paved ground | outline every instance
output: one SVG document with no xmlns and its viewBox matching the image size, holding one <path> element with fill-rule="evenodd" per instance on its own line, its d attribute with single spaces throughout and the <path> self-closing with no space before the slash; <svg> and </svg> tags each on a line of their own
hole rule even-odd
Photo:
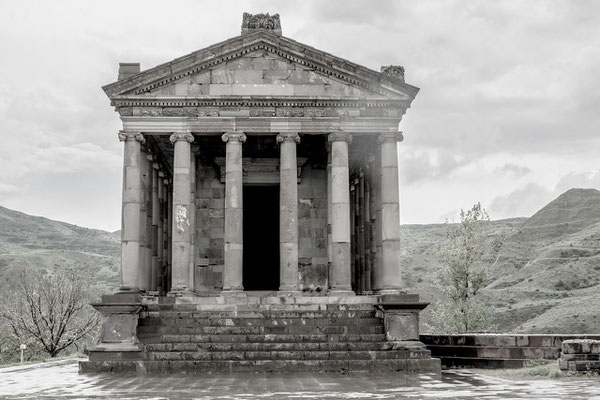
<svg viewBox="0 0 600 400">
<path fill-rule="evenodd" d="M 200 399 L 204 400 L 223 399 L 293 399 L 298 400 L 325 399 L 539 399 L 600 400 L 600 379 L 572 380 L 551 380 L 516 382 L 482 376 L 462 370 L 443 373 L 442 377 L 430 376 L 405 376 L 397 374 L 353 374 L 349 375 L 304 373 L 268 375 L 262 374 L 206 375 L 79 375 L 77 365 L 73 362 L 41 367 L 10 368 L 0 369 L 0 398 L 13 399 L 61 398 L 78 399 L 86 398 L 105 399 Z"/>
</svg>

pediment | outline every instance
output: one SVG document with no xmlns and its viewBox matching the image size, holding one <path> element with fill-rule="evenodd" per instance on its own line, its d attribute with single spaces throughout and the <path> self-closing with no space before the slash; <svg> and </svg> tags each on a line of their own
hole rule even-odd
<svg viewBox="0 0 600 400">
<path fill-rule="evenodd" d="M 401 81 L 283 37 L 263 31 L 234 38 L 118 81 L 103 88 L 111 99 L 122 98 L 209 98 L 232 97 L 253 98 L 257 97 L 384 100 L 397 100 L 410 104 L 419 89 Z"/>
</svg>

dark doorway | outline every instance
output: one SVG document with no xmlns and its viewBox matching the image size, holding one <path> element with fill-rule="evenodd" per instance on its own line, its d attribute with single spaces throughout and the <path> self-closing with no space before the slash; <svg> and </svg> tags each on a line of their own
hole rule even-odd
<svg viewBox="0 0 600 400">
<path fill-rule="evenodd" d="M 278 290 L 279 284 L 279 186 L 244 186 L 243 199 L 244 214 L 243 229 L 243 282 L 244 290 Z"/>
</svg>

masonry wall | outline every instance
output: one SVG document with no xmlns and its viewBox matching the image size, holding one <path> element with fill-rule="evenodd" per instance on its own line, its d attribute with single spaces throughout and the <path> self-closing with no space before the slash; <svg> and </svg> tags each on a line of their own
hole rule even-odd
<svg viewBox="0 0 600 400">
<path fill-rule="evenodd" d="M 219 180 L 219 169 L 210 161 L 198 159 L 196 174 L 196 195 L 195 202 L 196 212 L 194 268 L 194 288 L 197 293 L 204 294 L 218 293 L 222 288 L 224 264 L 224 207 L 225 185 Z M 325 169 L 313 169 L 308 162 L 303 168 L 301 182 L 298 186 L 299 260 L 300 289 L 313 294 L 326 293 L 328 269 L 327 262 L 327 177 Z"/>
</svg>

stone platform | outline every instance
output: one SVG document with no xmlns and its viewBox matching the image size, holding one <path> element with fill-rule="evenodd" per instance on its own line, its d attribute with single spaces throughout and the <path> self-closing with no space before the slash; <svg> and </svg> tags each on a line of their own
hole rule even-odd
<svg viewBox="0 0 600 400">
<path fill-rule="evenodd" d="M 80 363 L 80 372 L 119 372 L 123 371 L 142 372 L 250 372 L 328 371 L 332 372 L 371 371 L 440 372 L 440 362 L 416 339 L 413 325 L 418 323 L 418 310 L 411 309 L 411 302 L 404 302 L 399 324 L 386 318 L 386 308 L 391 303 L 377 296 L 312 296 L 248 295 L 244 294 L 239 296 L 156 298 L 143 298 L 144 311 L 140 314 L 136 334 L 138 351 L 121 351 L 116 347 L 100 345 L 90 353 L 89 361 Z M 406 332 L 405 337 L 398 337 L 398 325 Z"/>
</svg>

